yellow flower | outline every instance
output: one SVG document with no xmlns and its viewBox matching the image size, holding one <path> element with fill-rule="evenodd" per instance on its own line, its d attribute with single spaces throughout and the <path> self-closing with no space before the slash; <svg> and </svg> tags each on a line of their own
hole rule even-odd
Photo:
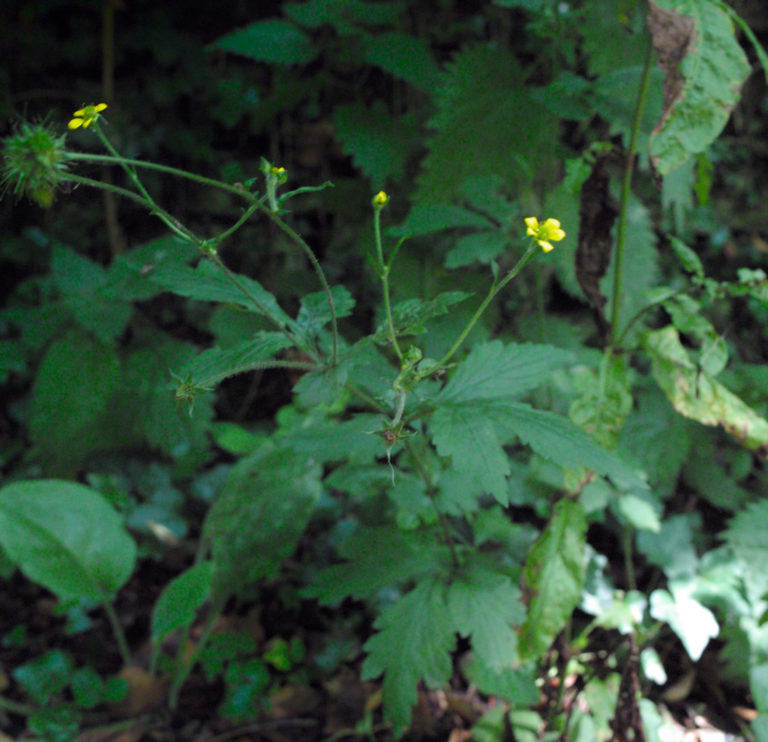
<svg viewBox="0 0 768 742">
<path fill-rule="evenodd" d="M 387 204 L 389 200 L 389 196 L 382 190 L 377 193 L 374 197 L 372 201 L 373 205 L 375 209 L 381 209 Z"/>
<path fill-rule="evenodd" d="M 107 108 L 107 103 L 99 103 L 99 104 L 85 106 L 73 113 L 74 118 L 68 123 L 68 129 L 73 130 L 81 127 L 86 128 L 95 120 L 99 117 L 100 112 Z"/>
<path fill-rule="evenodd" d="M 280 176 L 284 174 L 285 174 L 286 171 L 284 167 L 272 166 L 270 169 L 272 174 L 276 176 Z"/>
<path fill-rule="evenodd" d="M 527 228 L 526 234 L 533 237 L 545 253 L 549 252 L 554 249 L 551 243 L 553 241 L 557 242 L 563 239 L 566 235 L 565 231 L 561 228 L 561 224 L 559 220 L 552 218 L 547 219 L 541 225 L 536 217 L 528 217 L 524 219 Z"/>
</svg>

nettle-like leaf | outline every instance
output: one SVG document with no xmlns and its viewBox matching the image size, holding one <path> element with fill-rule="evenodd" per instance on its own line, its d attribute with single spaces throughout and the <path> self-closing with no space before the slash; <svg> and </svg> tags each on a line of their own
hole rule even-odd
<svg viewBox="0 0 768 742">
<path fill-rule="evenodd" d="M 267 291 L 256 281 L 238 273 L 235 277 L 241 288 L 236 285 L 222 271 L 209 261 L 203 259 L 197 267 L 170 265 L 162 265 L 155 271 L 150 274 L 150 280 L 166 290 L 179 295 L 203 301 L 230 303 L 267 317 L 280 326 L 295 328 L 295 323 L 281 308 L 272 294 Z"/>
<path fill-rule="evenodd" d="M 135 543 L 123 526 L 121 517 L 99 492 L 82 485 L 60 480 L 16 481 L 0 489 L 0 544 L 7 555 L 29 578 L 50 590 L 62 601 L 86 600 L 99 603 L 109 600 L 128 579 L 133 570 L 137 552 Z"/>
<path fill-rule="evenodd" d="M 383 187 L 387 178 L 400 179 L 403 175 L 406 162 L 411 152 L 418 130 L 417 120 L 411 116 L 393 117 L 381 101 L 376 101 L 370 108 L 359 102 L 337 106 L 334 113 L 334 128 L 336 137 L 341 140 L 345 153 L 351 156 L 355 164 L 370 180 L 374 188 Z"/>
<path fill-rule="evenodd" d="M 276 18 L 257 22 L 218 38 L 211 44 L 210 48 L 245 56 L 255 61 L 277 64 L 293 64 L 309 62 L 317 56 L 319 50 L 313 44 L 310 37 L 291 23 Z"/>
<path fill-rule="evenodd" d="M 452 306 L 469 298 L 472 294 L 460 291 L 450 291 L 441 293 L 429 300 L 415 298 L 401 301 L 392 308 L 393 323 L 397 335 L 415 335 L 424 333 L 426 329 L 424 325 L 431 319 L 447 314 Z M 386 342 L 389 330 L 386 324 L 382 324 L 377 330 L 373 337 L 376 342 Z"/>
<path fill-rule="evenodd" d="M 215 567 L 212 595 L 217 598 L 232 594 L 250 582 L 275 576 L 286 558 L 290 556 L 303 532 L 321 492 L 321 468 L 314 460 L 287 447 L 280 447 L 267 452 L 261 450 L 242 460 L 234 466 L 205 520 L 202 537 L 210 543 Z"/>
<path fill-rule="evenodd" d="M 362 528 L 340 547 L 338 554 L 347 561 L 324 569 L 306 591 L 308 595 L 319 598 L 322 602 L 333 604 L 349 596 L 360 599 L 374 596 L 383 588 L 434 574 L 440 574 L 448 569 L 450 562 L 448 547 L 439 543 L 433 532 L 405 531 L 396 528 L 383 527 L 379 528 Z"/>
<path fill-rule="evenodd" d="M 401 224 L 387 229 L 387 233 L 395 237 L 417 237 L 452 228 L 481 228 L 490 229 L 495 226 L 487 217 L 459 206 L 450 204 L 416 204 L 411 210 L 406 220 Z"/>
<path fill-rule="evenodd" d="M 430 47 L 426 39 L 411 36 L 397 32 L 389 32 L 367 39 L 365 45 L 365 52 L 367 61 L 404 80 L 420 90 L 430 93 L 439 85 L 439 69 L 432 55 Z"/>
<path fill-rule="evenodd" d="M 368 655 L 361 671 L 365 679 L 372 679 L 384 673 L 383 698 L 386 716 L 395 726 L 396 733 L 402 733 L 410 721 L 412 708 L 417 700 L 417 684 L 422 678 L 431 687 L 442 685 L 451 675 L 451 652 L 455 645 L 455 632 L 450 613 L 446 608 L 443 582 L 436 578 L 428 578 L 384 611 L 374 625 L 380 631 L 364 644 Z"/>
<path fill-rule="evenodd" d="M 216 347 L 204 351 L 191 362 L 175 371 L 176 376 L 184 382 L 203 389 L 210 388 L 216 385 L 226 378 L 262 367 L 278 352 L 294 345 L 283 333 L 261 331 L 252 339 L 224 349 Z"/>
<path fill-rule="evenodd" d="M 768 422 L 700 367 L 693 362 L 680 340 L 677 330 L 672 325 L 661 329 L 648 332 L 645 338 L 645 346 L 651 357 L 654 377 L 675 409 L 683 415 L 705 425 L 721 426 L 747 448 L 765 454 L 768 450 Z"/>
<path fill-rule="evenodd" d="M 655 168 L 663 175 L 677 168 L 691 156 L 704 151 L 720 134 L 739 98 L 739 91 L 751 68 L 743 50 L 735 39 L 733 25 L 727 13 L 716 0 L 651 0 L 648 21 L 660 63 L 666 74 L 664 93 L 664 110 L 651 138 L 651 155 Z"/>
<path fill-rule="evenodd" d="M 524 657 L 535 658 L 545 652 L 571 615 L 580 600 L 586 572 L 584 555 L 587 523 L 583 507 L 579 502 L 563 498 L 555 506 L 549 523 L 529 553 L 524 572 L 524 579 L 529 595 L 529 612 L 519 638 L 520 650 Z"/>
<path fill-rule="evenodd" d="M 456 54 L 443 77 L 437 99 L 438 111 L 430 123 L 434 131 L 428 142 L 428 153 L 423 162 L 423 170 L 418 179 L 418 190 L 414 200 L 418 203 L 443 203 L 459 199 L 464 180 L 479 173 L 498 176 L 505 186 L 530 181 L 536 174 L 547 172 L 554 153 L 551 143 L 556 139 L 558 118 L 536 101 L 523 83 L 523 75 L 518 62 L 510 52 L 490 44 L 477 44 L 464 48 Z"/>
<path fill-rule="evenodd" d="M 398 2 L 380 2 L 372 3 L 359 0 L 309 0 L 299 3 L 290 3 L 284 6 L 284 13 L 303 26 L 316 29 L 325 24 L 332 26 L 340 35 L 359 34 L 359 26 L 393 26 L 403 12 L 402 4 Z"/>
<path fill-rule="evenodd" d="M 303 296 L 300 302 L 300 309 L 296 321 L 296 325 L 306 338 L 310 340 L 316 336 L 320 329 L 331 321 L 331 314 L 327 296 L 323 290 Z M 342 286 L 333 286 L 330 293 L 334 303 L 334 310 L 337 319 L 349 316 L 355 305 L 355 300 L 347 289 Z"/>
<path fill-rule="evenodd" d="M 627 228 L 624 248 L 623 271 L 624 279 L 622 283 L 620 298 L 621 304 L 618 315 L 618 327 L 614 329 L 617 334 L 625 330 L 629 321 L 648 303 L 648 291 L 658 283 L 658 253 L 656 247 L 656 239 L 648 210 L 636 197 L 630 197 L 627 208 Z M 607 316 L 612 316 L 613 308 L 613 277 L 616 257 L 614 253 L 608 272 L 601 282 L 602 293 L 609 299 L 605 311 Z"/>
</svg>

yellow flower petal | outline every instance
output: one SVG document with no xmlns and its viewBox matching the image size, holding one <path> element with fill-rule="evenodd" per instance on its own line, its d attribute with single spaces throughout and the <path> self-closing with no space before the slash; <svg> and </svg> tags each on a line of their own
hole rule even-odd
<svg viewBox="0 0 768 742">
<path fill-rule="evenodd" d="M 538 243 L 544 252 L 547 253 L 553 250 L 554 249 L 553 245 L 549 242 L 544 240 L 538 240 Z"/>
<path fill-rule="evenodd" d="M 76 129 L 82 126 L 84 122 L 82 118 L 73 118 L 68 124 L 68 129 L 72 130 Z"/>
<path fill-rule="evenodd" d="M 100 103 L 94 106 L 94 110 L 98 113 L 104 110 L 108 107 L 106 103 Z"/>
</svg>

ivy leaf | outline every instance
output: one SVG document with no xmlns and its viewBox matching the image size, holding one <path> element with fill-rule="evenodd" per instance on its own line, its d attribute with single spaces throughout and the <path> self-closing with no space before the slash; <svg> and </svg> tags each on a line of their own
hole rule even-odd
<svg viewBox="0 0 768 742">
<path fill-rule="evenodd" d="M 58 480 L 16 481 L 0 489 L 0 544 L 7 555 L 30 578 L 53 592 L 62 601 L 86 600 L 99 603 L 109 600 L 126 581 L 133 570 L 137 552 L 135 542 L 123 527 L 122 519 L 110 504 L 95 490 L 76 483 Z"/>
<path fill-rule="evenodd" d="M 704 151 L 720 134 L 739 98 L 739 91 L 751 68 L 745 54 L 735 38 L 733 25 L 727 13 L 716 0 L 652 0 L 649 4 L 648 22 L 661 66 L 665 70 L 664 110 L 651 138 L 651 156 L 655 167 L 662 176 L 682 165 L 690 156 Z"/>
<path fill-rule="evenodd" d="M 442 581 L 435 578 L 428 578 L 384 611 L 375 623 L 378 633 L 368 640 L 364 647 L 368 654 L 362 668 L 363 679 L 372 679 L 384 673 L 383 698 L 386 717 L 394 724 L 396 734 L 400 734 L 409 725 L 412 707 L 417 703 L 417 683 L 423 678 L 429 687 L 445 683 L 451 674 L 451 653 L 455 644 L 454 630 L 444 598 Z"/>
<path fill-rule="evenodd" d="M 525 609 L 520 600 L 520 590 L 509 578 L 492 571 L 480 564 L 474 564 L 451 583 L 448 589 L 447 600 L 453 624 L 462 636 L 471 638 L 473 651 L 478 661 L 497 672 L 506 667 L 510 667 L 517 661 L 517 637 L 510 624 L 522 623 L 525 617 Z"/>
<path fill-rule="evenodd" d="M 519 642 L 522 655 L 532 659 L 541 656 L 551 644 L 580 601 L 586 573 L 584 555 L 586 540 L 587 521 L 582 505 L 577 501 L 562 499 L 555 506 L 549 523 L 530 551 L 524 570 L 524 579 L 530 596 L 528 617 L 521 630 Z"/>
<path fill-rule="evenodd" d="M 360 599 L 372 597 L 383 588 L 431 574 L 440 573 L 449 563 L 450 556 L 446 546 L 438 544 L 432 532 L 404 531 L 398 528 L 371 528 L 363 527 L 342 545 L 339 551 L 345 562 L 327 568 L 321 572 L 307 591 L 307 595 L 318 598 L 322 603 L 333 604 L 348 596 Z"/>
<path fill-rule="evenodd" d="M 213 584 L 214 599 L 230 595 L 250 582 L 274 576 L 296 547 L 321 493 L 320 468 L 314 460 L 284 446 L 268 452 L 260 449 L 234 466 L 204 522 L 203 537 L 210 544 L 216 568 Z"/>
<path fill-rule="evenodd" d="M 450 405 L 484 399 L 516 397 L 538 386 L 548 374 L 571 358 L 571 353 L 552 346 L 526 343 L 504 345 L 499 339 L 475 347 L 466 359 L 459 367 L 437 397 L 437 404 Z"/>
<path fill-rule="evenodd" d="M 768 558 L 768 543 L 765 536 L 768 531 L 768 501 L 760 500 L 749 505 L 734 517 L 723 535 L 730 548 L 744 564 L 745 586 L 751 602 L 755 605 L 768 591 L 768 573 L 764 567 Z"/>
<path fill-rule="evenodd" d="M 656 589 L 650 594 L 649 614 L 657 620 L 667 622 L 680 639 L 691 659 L 697 662 L 710 640 L 719 634 L 719 626 L 711 611 L 689 595 L 690 590 L 673 584 L 669 585 L 671 591 Z"/>
</svg>

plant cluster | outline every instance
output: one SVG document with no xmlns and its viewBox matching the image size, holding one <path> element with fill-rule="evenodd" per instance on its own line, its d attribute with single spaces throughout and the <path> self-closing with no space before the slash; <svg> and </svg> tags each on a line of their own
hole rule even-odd
<svg viewBox="0 0 768 742">
<path fill-rule="evenodd" d="M 729 167 L 719 140 L 751 69 L 739 28 L 768 76 L 768 58 L 746 22 L 719 0 L 570 3 L 499 0 L 482 11 L 495 19 L 525 21 L 526 40 L 516 45 L 491 33 L 451 39 L 451 61 L 439 60 L 440 30 L 420 34 L 400 3 L 306 1 L 215 40 L 209 51 L 244 58 L 262 77 L 259 107 L 251 106 L 241 75 L 232 73 L 224 125 L 248 116 L 253 127 L 311 97 L 313 64 L 371 69 L 394 80 L 378 98 L 340 100 L 333 113 L 334 132 L 358 172 L 352 178 L 295 185 L 291 163 L 266 159 L 220 178 L 126 154 L 109 127 L 117 100 L 76 109 L 67 128 L 100 152 L 76 149 L 53 121 L 19 123 L 3 142 L 2 179 L 6 193 L 54 209 L 76 188 L 121 199 L 163 225 L 164 236 L 114 253 L 106 264 L 43 233 L 35 233 L 50 255 L 50 272 L 19 284 L 1 318 L 4 380 L 32 376 L 25 407 L 14 418 L 30 445 L 2 449 L 8 480 L 0 490 L 0 573 L 9 584 L 23 576 L 54 594 L 73 634 L 90 629 L 100 607 L 114 637 L 111 663 L 85 662 L 56 647 L 10 669 L 15 694 L 0 696 L 0 716 L 23 719 L 37 739 L 73 739 L 97 708 L 142 709 L 139 688 L 149 687 L 175 710 L 194 677 L 224 682 L 218 713 L 239 723 L 269 713 L 283 689 L 310 685 L 345 666 L 382 687 L 361 706 L 352 735 L 412 734 L 430 691 L 472 686 L 478 698 L 500 700 L 475 711 L 452 708 L 479 740 L 662 740 L 666 722 L 651 696 L 676 679 L 674 652 L 692 672 L 708 653 L 755 713 L 743 733 L 768 742 L 767 540 L 768 391 L 764 383 L 768 277 L 759 266 L 718 269 L 714 169 Z M 288 615 L 312 604 L 323 621 L 324 649 L 310 652 L 306 635 L 294 627 L 265 636 L 232 628 L 234 608 L 263 603 L 267 594 Z M 143 563 L 163 563 L 177 555 L 139 641 L 126 630 L 118 604 Z M 179 212 L 153 189 L 157 177 L 215 194 L 228 221 L 215 230 Z M 289 388 L 279 408 L 247 423 L 220 404 L 271 374 Z M 310 230 L 312 210 L 340 190 L 338 235 L 318 249 Z M 23 622 L 0 635 L 3 646 L 24 648 L 32 641 Z M 369 279 L 343 269 L 364 240 Z M 570 312 L 557 311 L 557 296 L 568 297 Z M 266 255 L 247 257 L 255 238 Z"/>
</svg>

